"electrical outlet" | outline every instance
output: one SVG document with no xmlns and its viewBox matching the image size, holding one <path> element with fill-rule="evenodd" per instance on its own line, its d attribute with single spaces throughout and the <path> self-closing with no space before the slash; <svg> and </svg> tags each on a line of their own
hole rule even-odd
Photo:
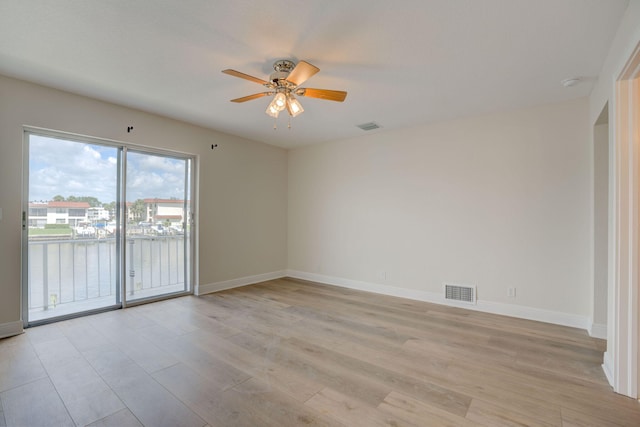
<svg viewBox="0 0 640 427">
<path fill-rule="evenodd" d="M 510 287 L 512 288 L 508 288 L 508 297 L 515 298 L 516 296 L 516 288 L 514 287 Z"/>
</svg>

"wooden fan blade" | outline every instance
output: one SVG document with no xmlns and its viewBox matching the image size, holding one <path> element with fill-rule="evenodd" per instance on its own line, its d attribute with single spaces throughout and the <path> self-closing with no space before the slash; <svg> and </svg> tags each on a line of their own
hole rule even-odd
<svg viewBox="0 0 640 427">
<path fill-rule="evenodd" d="M 264 93 L 259 93 L 231 100 L 231 102 L 234 102 L 239 103 L 248 101 L 252 100 L 266 96 L 272 95 L 275 93 L 273 92 L 262 92 Z"/>
<path fill-rule="evenodd" d="M 305 61 L 300 61 L 290 73 L 287 77 L 286 80 L 292 83 L 296 86 L 298 86 L 305 82 L 308 79 L 320 71 L 317 67 Z"/>
<path fill-rule="evenodd" d="M 235 70 L 229 69 L 227 69 L 222 71 L 224 73 L 232 76 L 237 77 L 251 81 L 260 84 L 264 85 L 268 85 L 268 82 L 264 80 L 245 74 Z"/>
<path fill-rule="evenodd" d="M 296 95 L 327 100 L 340 102 L 344 101 L 348 93 L 344 91 L 339 91 L 331 90 L 308 88 L 304 88 L 295 91 Z"/>
</svg>

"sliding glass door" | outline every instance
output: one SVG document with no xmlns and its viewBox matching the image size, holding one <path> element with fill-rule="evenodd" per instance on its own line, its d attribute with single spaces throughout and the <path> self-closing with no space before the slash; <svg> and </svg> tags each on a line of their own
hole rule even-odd
<svg viewBox="0 0 640 427">
<path fill-rule="evenodd" d="M 191 205 L 189 193 L 190 160 L 171 156 L 127 150 L 126 184 L 125 189 L 127 210 L 126 241 L 125 245 L 127 269 L 126 296 L 129 301 L 187 291 L 189 272 L 189 240 Z"/>
<path fill-rule="evenodd" d="M 28 320 L 32 322 L 87 311 L 119 306 L 120 302 L 117 260 L 117 243 L 116 235 L 107 231 L 106 223 L 112 220 L 118 196 L 118 148 L 86 142 L 30 133 L 28 137 L 28 205 L 23 213 L 23 226 L 27 240 L 26 268 Z"/>
<path fill-rule="evenodd" d="M 25 133 L 25 199 L 23 217 L 23 311 L 26 324 L 35 324 L 97 311 L 121 307 L 126 304 L 170 295 L 190 292 L 192 272 L 191 259 L 191 203 L 193 158 L 172 153 L 146 151 L 96 139 L 27 129 Z"/>
</svg>

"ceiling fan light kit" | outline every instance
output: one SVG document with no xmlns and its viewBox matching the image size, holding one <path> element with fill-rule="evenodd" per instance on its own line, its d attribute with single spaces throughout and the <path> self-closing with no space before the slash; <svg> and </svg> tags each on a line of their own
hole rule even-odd
<svg viewBox="0 0 640 427">
<path fill-rule="evenodd" d="M 241 103 L 266 96 L 274 96 L 264 112 L 276 120 L 280 112 L 286 109 L 290 117 L 295 117 L 305 111 L 296 96 L 308 97 L 341 102 L 345 99 L 348 92 L 322 89 L 300 88 L 301 84 L 320 71 L 320 69 L 305 61 L 300 61 L 297 65 L 289 60 L 278 60 L 273 64 L 274 72 L 270 75 L 269 82 L 231 69 L 222 70 L 223 73 L 261 84 L 271 90 L 231 100 L 231 102 Z"/>
<path fill-rule="evenodd" d="M 295 117 L 303 112 L 304 112 L 304 110 L 302 106 L 298 100 L 291 94 L 289 94 L 287 101 L 287 108 L 289 113 L 291 117 Z"/>
</svg>

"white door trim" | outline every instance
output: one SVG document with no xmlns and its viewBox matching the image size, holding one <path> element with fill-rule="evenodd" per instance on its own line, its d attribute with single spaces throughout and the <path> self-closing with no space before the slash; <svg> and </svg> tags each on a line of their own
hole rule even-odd
<svg viewBox="0 0 640 427">
<path fill-rule="evenodd" d="M 609 258 L 610 265 L 609 282 L 609 318 L 607 336 L 607 350 L 605 354 L 603 367 L 608 378 L 615 391 L 633 398 L 638 398 L 639 369 L 638 346 L 640 327 L 638 318 L 640 255 L 639 249 L 640 235 L 640 211 L 639 207 L 640 195 L 640 44 L 631 56 L 615 83 L 615 101 L 613 105 L 613 136 L 610 162 L 611 194 L 611 210 Z"/>
</svg>

